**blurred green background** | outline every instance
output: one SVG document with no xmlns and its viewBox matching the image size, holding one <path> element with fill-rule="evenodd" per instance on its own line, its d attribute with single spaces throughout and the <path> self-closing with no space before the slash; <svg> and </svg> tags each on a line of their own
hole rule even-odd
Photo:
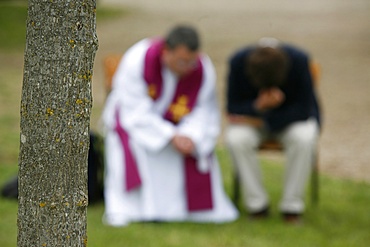
<svg viewBox="0 0 370 247">
<path fill-rule="evenodd" d="M 369 182 L 335 176 L 327 172 L 320 177 L 321 185 L 321 200 L 317 208 L 310 205 L 307 197 L 308 206 L 303 225 L 295 226 L 284 224 L 281 220 L 277 209 L 278 201 L 280 197 L 283 168 L 283 159 L 268 156 L 262 156 L 262 164 L 266 185 L 270 194 L 273 208 L 272 217 L 266 220 L 254 222 L 248 221 L 246 212 L 242 209 L 240 218 L 235 222 L 221 225 L 185 223 L 152 224 L 148 223 L 137 223 L 124 228 L 115 228 L 104 226 L 101 220 L 104 209 L 103 202 L 88 207 L 88 246 L 187 246 L 336 246 L 370 246 L 370 237 L 369 233 L 370 221 L 369 207 L 370 203 L 370 187 Z M 27 1 L 8 1 L 0 0 L 0 187 L 17 173 L 17 165 L 19 142 L 19 108 L 22 82 L 23 56 L 26 29 Z M 161 18 L 168 22 L 187 20 L 184 16 L 176 20 L 173 13 L 164 17 L 165 8 L 158 7 L 157 14 L 153 14 L 146 8 L 140 9 L 132 5 L 130 1 L 127 7 L 123 4 L 117 5 L 105 4 L 101 0 L 98 4 L 97 16 L 98 34 L 102 42 L 95 64 L 94 105 L 91 125 L 93 130 L 99 131 L 99 116 L 105 96 L 101 81 L 103 80 L 102 59 L 107 54 L 121 52 L 137 39 L 156 32 L 163 28 L 151 29 L 146 22 L 161 23 L 157 18 Z M 17 226 L 17 201 L 0 198 L 0 247 L 16 246 Z M 221 163 L 226 191 L 231 195 L 231 169 L 230 158 L 221 143 L 217 151 Z M 205 41 L 215 45 L 217 36 L 210 35 Z M 204 31 L 206 26 L 200 19 L 196 21 Z M 205 22 L 211 14 L 205 11 L 202 15 Z M 223 62 L 214 55 L 216 67 Z M 188 8 L 194 2 L 190 1 L 189 6 L 179 2 L 178 6 Z M 132 33 L 132 35 L 118 36 L 120 32 Z M 206 46 L 206 50 L 212 55 L 212 48 Z M 136 27 L 142 24 L 142 30 Z M 135 20 L 135 15 L 141 17 Z M 117 46 L 122 43 L 122 47 Z"/>
</svg>

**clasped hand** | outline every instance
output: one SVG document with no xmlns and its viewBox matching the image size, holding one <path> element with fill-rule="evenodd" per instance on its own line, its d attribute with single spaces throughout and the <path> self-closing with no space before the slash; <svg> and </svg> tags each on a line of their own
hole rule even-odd
<svg viewBox="0 0 370 247">
<path fill-rule="evenodd" d="M 279 107 L 284 101 L 285 97 L 284 93 L 278 88 L 274 87 L 272 88 L 264 89 L 260 90 L 259 94 L 256 100 L 255 101 L 255 108 L 259 111 L 263 112 L 272 109 Z"/>
<path fill-rule="evenodd" d="M 175 135 L 172 140 L 171 142 L 174 147 L 181 153 L 186 156 L 189 155 L 193 154 L 195 150 L 195 146 L 192 140 L 188 137 L 180 135 Z"/>
</svg>

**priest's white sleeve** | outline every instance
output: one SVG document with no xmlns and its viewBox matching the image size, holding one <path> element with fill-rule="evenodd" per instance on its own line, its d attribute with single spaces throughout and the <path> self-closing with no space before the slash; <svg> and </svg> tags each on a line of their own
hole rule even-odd
<svg viewBox="0 0 370 247">
<path fill-rule="evenodd" d="M 196 152 L 200 159 L 205 160 L 213 151 L 220 132 L 220 114 L 216 94 L 216 84 L 215 86 L 216 78 L 215 71 L 213 65 L 208 56 L 204 55 L 203 56 L 202 60 L 204 68 L 204 77 L 202 85 L 196 104 L 191 113 L 183 118 L 178 127 L 178 133 L 188 136 L 195 142 L 196 148 Z M 204 165 L 200 165 L 203 167 L 202 170 L 205 168 Z"/>
<path fill-rule="evenodd" d="M 127 51 L 119 65 L 116 73 L 113 78 L 113 90 L 109 97 L 106 112 L 103 116 L 107 124 L 112 126 L 115 112 L 119 111 L 120 122 L 133 140 L 147 149 L 155 152 L 165 147 L 172 138 L 175 132 L 175 128 L 173 124 L 163 119 L 161 115 L 154 108 L 153 100 L 148 95 L 146 83 L 143 78 L 144 61 L 145 53 L 149 44 L 149 40 L 144 40 Z"/>
</svg>

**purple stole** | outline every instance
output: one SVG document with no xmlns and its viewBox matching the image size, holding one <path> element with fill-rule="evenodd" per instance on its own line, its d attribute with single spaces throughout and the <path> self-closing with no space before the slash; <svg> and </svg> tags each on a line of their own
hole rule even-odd
<svg viewBox="0 0 370 247">
<path fill-rule="evenodd" d="M 174 96 L 170 105 L 164 115 L 163 118 L 176 124 L 180 121 L 182 117 L 189 113 L 195 105 L 199 91 L 201 87 L 203 75 L 203 67 L 199 58 L 197 64 L 193 71 L 179 80 Z M 213 205 L 210 172 L 202 173 L 197 170 L 197 159 L 190 156 L 184 157 L 185 171 L 185 187 L 187 198 L 187 206 L 189 211 L 195 211 L 212 209 Z M 145 57 L 144 74 L 144 78 L 147 84 L 149 96 L 154 100 L 158 99 L 161 95 L 163 79 L 161 74 L 162 70 L 161 54 L 164 44 L 163 40 L 154 40 L 147 52 Z M 142 185 L 135 160 L 130 151 L 128 140 L 129 137 L 122 127 L 118 127 L 117 130 L 124 148 L 126 173 L 126 188 L 128 191 Z M 118 119 L 116 125 L 120 125 Z"/>
<path fill-rule="evenodd" d="M 117 133 L 121 142 L 123 149 L 124 155 L 125 183 L 125 189 L 126 191 L 130 191 L 140 186 L 142 182 L 140 177 L 135 158 L 130 147 L 129 138 L 127 132 L 123 129 L 119 119 L 119 115 L 118 110 L 117 110 L 115 118 L 116 118 L 116 125 L 115 130 Z"/>
</svg>

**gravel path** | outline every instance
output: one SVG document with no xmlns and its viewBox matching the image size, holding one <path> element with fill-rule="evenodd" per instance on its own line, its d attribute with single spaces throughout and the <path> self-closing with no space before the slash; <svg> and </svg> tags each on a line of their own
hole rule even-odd
<svg viewBox="0 0 370 247">
<path fill-rule="evenodd" d="M 337 176 L 370 182 L 370 99 L 368 95 L 370 91 L 370 0 L 316 0 L 306 1 L 282 0 L 278 1 L 272 0 L 257 1 L 249 0 L 188 0 L 184 1 L 168 0 L 100 0 L 99 5 L 112 5 L 129 8 L 129 14 L 113 22 L 98 23 L 98 32 L 100 45 L 96 60 L 94 80 L 94 106 L 93 121 L 98 119 L 105 97 L 102 86 L 103 74 L 101 61 L 109 53 L 121 53 L 135 42 L 145 37 L 164 34 L 174 23 L 184 22 L 196 25 L 201 33 L 203 41 L 203 48 L 212 58 L 217 69 L 220 99 L 223 103 L 224 80 L 226 72 L 226 61 L 230 54 L 236 49 L 265 36 L 273 36 L 305 48 L 321 64 L 322 72 L 320 91 L 324 114 L 324 125 L 320 143 L 320 165 L 323 172 Z"/>
</svg>

